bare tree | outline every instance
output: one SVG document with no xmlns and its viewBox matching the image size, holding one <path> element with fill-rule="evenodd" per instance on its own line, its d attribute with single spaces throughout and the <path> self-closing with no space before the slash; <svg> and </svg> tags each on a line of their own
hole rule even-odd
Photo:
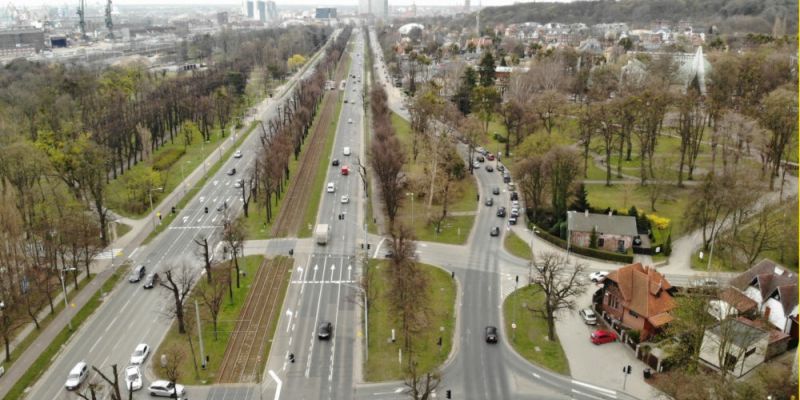
<svg viewBox="0 0 800 400">
<path fill-rule="evenodd" d="M 198 239 L 194 239 L 194 243 L 200 247 L 200 253 L 204 263 L 204 268 L 206 272 L 207 280 L 209 284 L 212 280 L 212 275 L 211 260 L 212 256 L 211 251 L 209 247 L 208 238 L 204 237 Z"/>
<path fill-rule="evenodd" d="M 543 308 L 528 306 L 529 310 L 542 316 L 548 324 L 548 340 L 555 340 L 555 322 L 560 312 L 564 310 L 574 310 L 576 306 L 576 298 L 586 290 L 586 286 L 581 282 L 579 277 L 583 275 L 585 268 L 582 264 L 578 263 L 571 265 L 566 257 L 556 252 L 541 252 L 538 256 L 534 256 L 533 267 L 534 273 L 531 282 L 536 285 L 536 289 L 545 295 Z"/>
<path fill-rule="evenodd" d="M 526 205 L 532 210 L 532 222 L 537 223 L 538 212 L 544 207 L 544 197 L 547 189 L 548 177 L 546 160 L 544 156 L 540 155 L 532 155 L 520 161 L 519 161 L 516 167 L 518 174 L 517 180 Z"/>
<path fill-rule="evenodd" d="M 117 364 L 112 364 L 112 373 L 111 377 L 106 375 L 99 369 L 93 365 L 92 368 L 95 372 L 99 374 L 102 379 L 107 383 L 112 390 L 111 397 L 112 400 L 122 400 L 122 398 L 119 386 L 119 376 L 117 368 Z"/>
<path fill-rule="evenodd" d="M 434 393 L 441 383 L 441 374 L 438 370 L 429 371 L 424 373 L 418 370 L 417 361 L 412 361 L 406 371 L 404 384 L 409 388 L 408 392 L 409 397 L 415 400 L 427 400 L 433 398 Z"/>
<path fill-rule="evenodd" d="M 195 292 L 195 296 L 197 296 L 206 307 L 211 317 L 214 331 L 214 339 L 218 340 L 218 320 L 226 290 L 230 288 L 230 273 L 224 273 L 216 274 L 210 283 L 203 284 L 199 284 Z"/>
<path fill-rule="evenodd" d="M 699 152 L 703 137 L 704 130 L 707 123 L 707 117 L 699 90 L 691 86 L 685 96 L 679 103 L 679 109 L 678 132 L 680 136 L 680 154 L 678 182 L 678 186 L 683 186 L 683 176 L 684 166 L 688 166 L 688 180 L 692 179 L 695 166 L 695 162 Z"/>
<path fill-rule="evenodd" d="M 181 365 L 186 356 L 184 352 L 176 345 L 174 345 L 167 349 L 162 355 L 162 364 L 159 366 L 162 372 L 175 388 L 175 396 L 177 399 L 177 388 L 176 384 L 181 375 Z"/>
<path fill-rule="evenodd" d="M 562 111 L 566 100 L 564 96 L 555 90 L 546 90 L 543 92 L 535 94 L 533 101 L 533 109 L 542 125 L 548 134 L 551 134 Z"/>
<path fill-rule="evenodd" d="M 392 237 L 392 248 L 394 253 L 391 259 L 391 283 L 388 295 L 391 306 L 395 314 L 399 316 L 403 338 L 403 348 L 407 355 L 411 351 L 413 334 L 428 324 L 427 314 L 428 308 L 427 290 L 428 284 L 427 277 L 416 264 L 415 246 L 412 230 L 401 223 L 393 226 Z"/>
<path fill-rule="evenodd" d="M 226 219 L 223 226 L 222 238 L 226 245 L 230 249 L 236 274 L 236 285 L 237 289 L 240 288 L 240 270 L 239 259 L 240 251 L 242 251 L 242 244 L 245 238 L 245 232 L 244 227 L 240 219 L 233 220 L 233 221 Z"/>
<path fill-rule="evenodd" d="M 569 203 L 570 197 L 574 192 L 574 186 L 580 174 L 580 163 L 578 154 L 574 149 L 564 146 L 557 146 L 550 149 L 545 158 L 546 169 L 550 186 L 551 202 L 555 215 L 559 218 L 566 216 L 567 207 Z"/>
<path fill-rule="evenodd" d="M 186 262 L 180 262 L 176 264 L 168 265 L 164 274 L 166 279 L 159 280 L 159 284 L 172 298 L 172 302 L 166 309 L 166 316 L 169 318 L 176 318 L 178 323 L 179 334 L 186 334 L 185 317 L 185 303 L 190 292 L 195 282 L 195 276 L 190 265 Z"/>
</svg>

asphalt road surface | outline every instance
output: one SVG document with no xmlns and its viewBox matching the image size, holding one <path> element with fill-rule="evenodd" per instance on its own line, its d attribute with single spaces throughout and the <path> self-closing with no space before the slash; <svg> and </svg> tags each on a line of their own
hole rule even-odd
<svg viewBox="0 0 800 400">
<path fill-rule="evenodd" d="M 126 276 L 124 281 L 105 297 L 105 302 L 83 326 L 52 362 L 47 370 L 27 394 L 27 399 L 78 399 L 78 395 L 65 391 L 64 384 L 68 373 L 76 363 L 83 360 L 110 375 L 112 364 L 117 364 L 123 388 L 124 384 L 123 370 L 129 363 L 130 356 L 137 344 L 146 343 L 155 350 L 166 333 L 172 321 L 163 316 L 168 299 L 164 289 L 158 287 L 150 290 L 144 290 L 141 283 L 128 283 Z M 167 266 L 182 262 L 190 263 L 198 275 L 202 269 L 198 249 L 193 239 L 208 237 L 215 246 L 219 240 L 215 235 L 221 228 L 224 214 L 237 215 L 241 210 L 240 189 L 233 188 L 235 181 L 243 177 L 247 166 L 252 165 L 256 154 L 248 150 L 259 146 L 257 129 L 242 143 L 243 157 L 226 160 L 216 175 L 210 178 L 198 194 L 178 214 L 171 226 L 147 245 L 139 248 L 130 255 L 133 265 L 144 264 L 149 272 L 163 272 Z M 149 398 L 146 389 L 153 377 L 149 371 L 156 358 L 151 352 L 142 370 L 145 377 L 143 390 L 136 392 L 133 398 Z M 289 91 L 270 101 L 261 119 L 266 120 L 275 115 L 275 106 L 281 103 Z M 226 143 L 223 152 L 235 143 L 231 137 Z M 88 381 L 101 379 L 92 371 Z M 83 384 L 79 390 L 88 394 L 87 384 Z M 234 168 L 238 171 L 231 176 L 226 173 Z M 217 211 L 217 207 L 222 204 L 224 211 Z M 311 68 L 303 75 L 307 75 L 311 72 Z"/>
</svg>

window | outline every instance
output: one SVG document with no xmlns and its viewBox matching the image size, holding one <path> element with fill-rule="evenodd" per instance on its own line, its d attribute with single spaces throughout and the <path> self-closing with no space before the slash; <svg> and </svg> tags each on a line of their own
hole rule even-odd
<svg viewBox="0 0 800 400">
<path fill-rule="evenodd" d="M 632 310 L 629 310 L 629 313 L 632 317 L 637 318 L 640 316 L 634 311 Z"/>
<path fill-rule="evenodd" d="M 746 358 L 754 353 L 755 353 L 756 349 L 755 346 L 754 348 L 747 350 L 745 354 L 744 353 L 744 358 Z"/>
<path fill-rule="evenodd" d="M 597 241 L 597 245 L 600 249 L 601 248 L 604 246 L 604 238 L 598 238 Z"/>
<path fill-rule="evenodd" d="M 729 353 L 727 353 L 725 358 L 724 367 L 723 365 L 724 368 L 729 370 L 733 370 L 737 363 L 738 358 L 734 356 Z"/>
</svg>

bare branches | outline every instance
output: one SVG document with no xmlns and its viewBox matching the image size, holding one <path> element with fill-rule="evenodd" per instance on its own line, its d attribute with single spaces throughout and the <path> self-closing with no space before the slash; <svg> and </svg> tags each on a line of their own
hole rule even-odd
<svg viewBox="0 0 800 400">
<path fill-rule="evenodd" d="M 159 284 L 172 299 L 172 303 L 166 308 L 165 313 L 168 318 L 176 318 L 178 323 L 179 334 L 186 334 L 185 317 L 185 303 L 190 292 L 195 282 L 195 274 L 192 270 L 191 266 L 186 262 L 181 262 L 176 265 L 169 265 L 164 273 L 165 279 L 160 280 Z"/>
<path fill-rule="evenodd" d="M 542 252 L 533 259 L 533 272 L 532 283 L 536 285 L 538 290 L 545 294 L 544 309 L 530 309 L 540 314 L 546 321 L 548 325 L 548 336 L 550 340 L 555 340 L 555 322 L 559 313 L 565 310 L 574 310 L 576 306 L 575 299 L 587 289 L 578 277 L 583 275 L 585 267 L 578 263 L 571 265 L 564 255 L 554 252 Z"/>
</svg>

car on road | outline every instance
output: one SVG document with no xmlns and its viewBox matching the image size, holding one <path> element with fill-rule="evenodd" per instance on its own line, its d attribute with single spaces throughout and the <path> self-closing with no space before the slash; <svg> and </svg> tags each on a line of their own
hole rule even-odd
<svg viewBox="0 0 800 400">
<path fill-rule="evenodd" d="M 138 365 L 143 364 L 150 352 L 150 348 L 146 343 L 142 343 L 137 346 L 132 354 L 130 359 L 130 363 L 134 365 Z"/>
<path fill-rule="evenodd" d="M 353 122 L 352 118 L 348 118 L 348 124 L 352 124 Z"/>
<path fill-rule="evenodd" d="M 494 168 L 490 165 L 487 164 L 485 167 L 485 170 L 488 172 L 493 172 L 494 170 Z"/>
<path fill-rule="evenodd" d="M 146 272 L 146 267 L 143 265 L 137 265 L 131 272 L 129 275 L 128 279 L 130 283 L 134 283 L 138 282 L 145 276 Z"/>
<path fill-rule="evenodd" d="M 349 156 L 351 155 L 351 151 L 350 147 L 347 146 L 343 148 L 343 155 L 345 156 Z"/>
<path fill-rule="evenodd" d="M 510 216 L 508 221 L 510 225 L 516 225 L 518 221 L 518 216 L 513 215 L 511 216 Z"/>
<path fill-rule="evenodd" d="M 126 389 L 130 391 L 136 391 L 142 389 L 142 377 L 141 372 L 139 366 L 132 365 L 125 368 L 125 377 Z"/>
<path fill-rule="evenodd" d="M 327 187 L 327 189 L 326 189 L 328 193 L 334 193 L 335 191 L 335 184 L 332 182 L 328 182 Z"/>
<path fill-rule="evenodd" d="M 344 102 L 346 105 L 348 103 L 348 99 L 344 99 L 343 103 Z"/>
<path fill-rule="evenodd" d="M 339 159 L 333 159 L 332 162 L 332 166 L 339 166 L 340 164 L 340 163 Z"/>
<path fill-rule="evenodd" d="M 234 153 L 233 157 L 239 159 L 237 158 L 242 158 L 243 154 L 240 150 L 238 150 Z"/>
<path fill-rule="evenodd" d="M 476 158 L 476 162 L 477 161 L 481 163 L 483 163 L 485 160 L 484 156 L 480 155 L 479 154 Z"/>
<path fill-rule="evenodd" d="M 592 343 L 597 344 L 602 344 L 617 341 L 617 335 L 615 332 L 603 330 L 596 330 L 590 334 L 590 339 Z"/>
<path fill-rule="evenodd" d="M 325 321 L 321 323 L 319 327 L 318 334 L 319 339 L 324 340 L 330 339 L 330 338 L 332 334 L 333 327 L 332 323 L 328 321 Z"/>
<path fill-rule="evenodd" d="M 158 273 L 151 273 L 146 276 L 145 282 L 143 286 L 144 289 L 151 289 L 157 284 L 158 284 L 160 278 L 159 277 Z"/>
<path fill-rule="evenodd" d="M 499 195 L 500 193 L 500 188 L 498 187 L 494 187 L 492 190 L 492 194 L 495 195 Z"/>
<path fill-rule="evenodd" d="M 496 226 L 490 230 L 490 236 L 494 237 L 499 236 L 500 232 L 500 228 Z"/>
<path fill-rule="evenodd" d="M 475 169 L 479 169 L 480 167 L 480 163 L 478 161 L 474 161 L 472 166 L 474 170 Z"/>
<path fill-rule="evenodd" d="M 236 174 L 236 168 L 234 168 L 230 169 L 227 173 L 227 175 L 231 176 Z"/>
<path fill-rule="evenodd" d="M 74 390 L 78 388 L 81 384 L 87 378 L 89 373 L 89 369 L 88 364 L 84 361 L 80 361 L 71 370 L 65 383 L 65 388 L 68 390 Z"/>
<path fill-rule="evenodd" d="M 495 326 L 487 326 L 485 329 L 485 341 L 488 343 L 497 343 L 498 340 L 497 329 Z"/>
<path fill-rule="evenodd" d="M 596 315 L 592 309 L 590 308 L 585 308 L 581 310 L 580 309 L 579 314 L 587 325 L 595 325 L 597 324 L 597 320 Z"/>
<path fill-rule="evenodd" d="M 151 396 L 168 397 L 174 398 L 177 392 L 177 396 L 181 397 L 185 396 L 186 392 L 184 386 L 179 384 L 173 384 L 172 382 L 164 380 L 156 380 L 149 386 L 148 390 Z"/>
<path fill-rule="evenodd" d="M 234 184 L 234 188 L 241 188 L 243 185 L 243 179 L 237 179 Z"/>
<path fill-rule="evenodd" d="M 490 207 L 493 206 L 493 198 L 489 197 L 485 202 L 485 205 Z"/>
<path fill-rule="evenodd" d="M 495 158 L 494 154 L 490 153 L 488 153 L 486 157 L 488 161 L 494 161 L 495 159 Z"/>
<path fill-rule="evenodd" d="M 710 278 L 701 278 L 693 280 L 688 284 L 693 288 L 704 289 L 712 289 L 717 288 L 721 285 L 716 279 Z"/>
<path fill-rule="evenodd" d="M 347 195 L 343 195 L 341 198 L 341 202 L 342 204 L 346 204 L 349 203 L 349 196 Z"/>
<path fill-rule="evenodd" d="M 506 208 L 504 207 L 499 207 L 496 213 L 497 217 L 505 217 L 506 215 Z"/>
<path fill-rule="evenodd" d="M 497 170 L 501 172 L 504 172 L 505 170 L 504 164 L 503 166 L 502 164 L 498 163 L 497 166 Z"/>
<path fill-rule="evenodd" d="M 597 271 L 589 274 L 589 279 L 590 277 L 591 282 L 597 283 L 601 282 L 605 280 L 609 272 L 605 271 Z"/>
<path fill-rule="evenodd" d="M 218 205 L 217 210 L 219 212 L 221 212 L 227 208 L 227 207 L 226 203 L 223 202 Z"/>
</svg>

